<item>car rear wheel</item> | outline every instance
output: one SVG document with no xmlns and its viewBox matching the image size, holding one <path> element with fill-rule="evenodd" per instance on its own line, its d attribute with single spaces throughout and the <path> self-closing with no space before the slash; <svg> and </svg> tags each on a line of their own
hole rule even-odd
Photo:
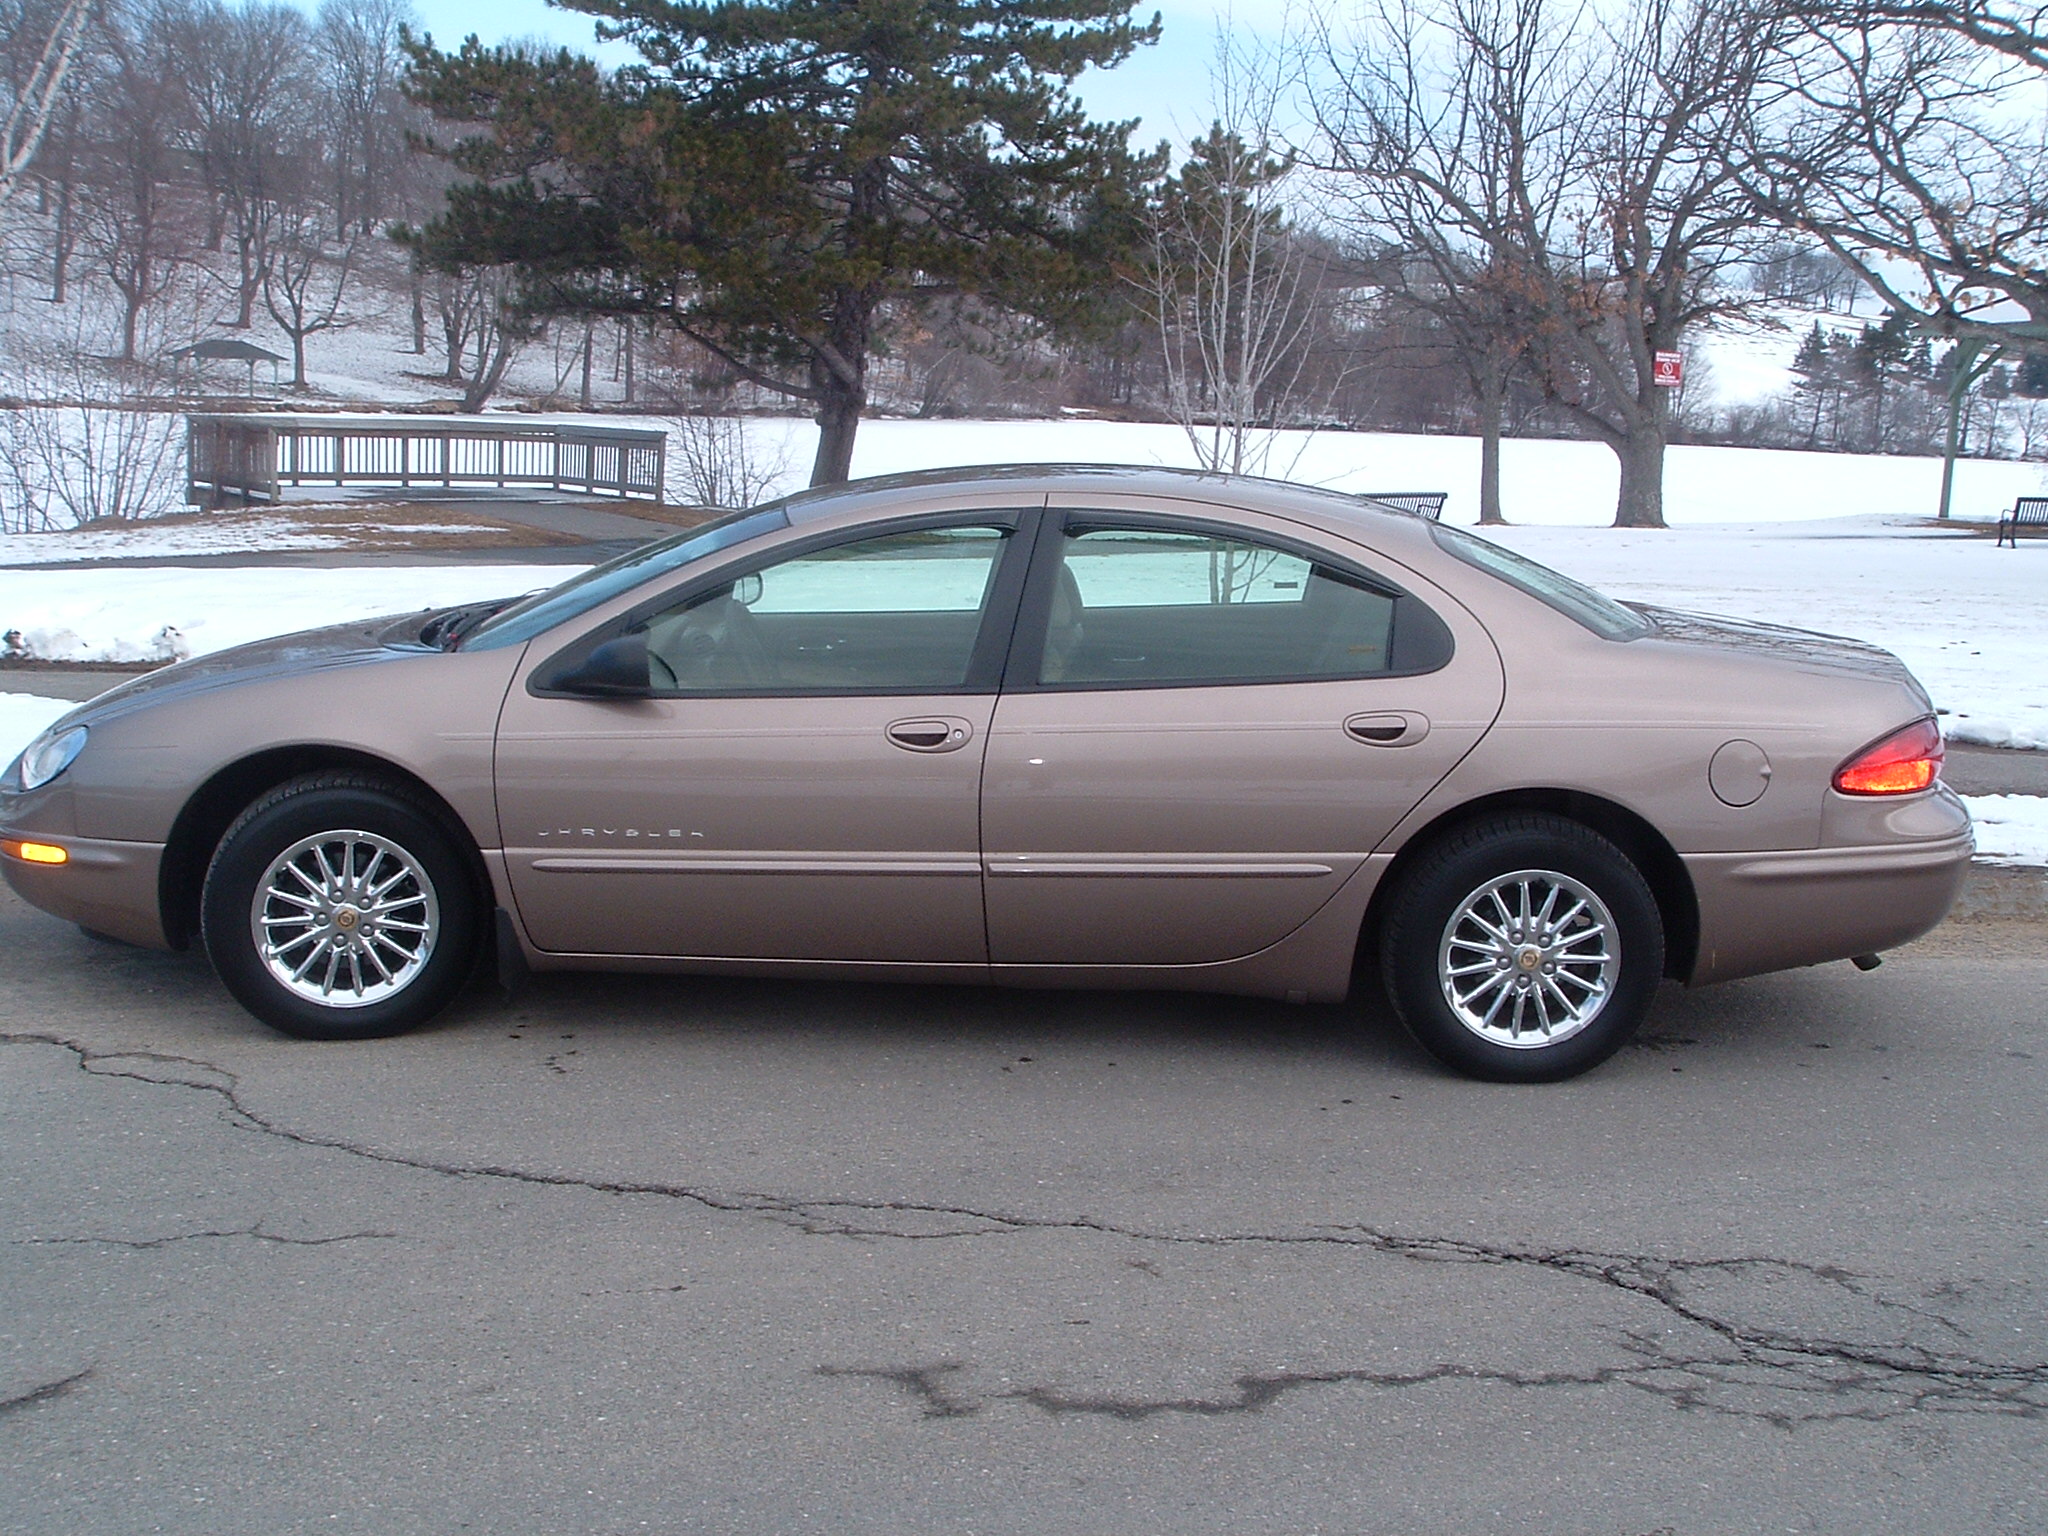
<svg viewBox="0 0 2048 1536">
<path fill-rule="evenodd" d="M 367 1039 L 413 1029 L 447 1006 L 466 979 L 476 955 L 479 906 L 470 872 L 457 845 L 430 812 L 387 784 L 358 775 L 327 774 L 293 780 L 255 801 L 227 831 L 208 870 L 202 897 L 202 930 L 206 951 L 227 989 L 256 1017 L 291 1036 L 324 1040 Z"/>
<path fill-rule="evenodd" d="M 1427 1051 L 1458 1071 L 1495 1081 L 1555 1081 L 1585 1071 L 1613 1054 L 1637 1032 L 1663 970 L 1663 931 L 1654 895 L 1633 863 L 1613 843 L 1579 823 L 1546 814 L 1517 814 L 1476 822 L 1422 855 L 1394 889 L 1382 928 L 1381 971 L 1394 1010 Z"/>
</svg>

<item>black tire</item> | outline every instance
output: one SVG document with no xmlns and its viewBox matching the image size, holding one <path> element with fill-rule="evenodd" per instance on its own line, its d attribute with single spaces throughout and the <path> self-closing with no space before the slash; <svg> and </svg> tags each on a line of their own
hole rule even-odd
<svg viewBox="0 0 2048 1536">
<path fill-rule="evenodd" d="M 1664 934 L 1658 905 L 1641 873 L 1613 842 L 1579 823 L 1546 813 L 1515 813 L 1472 823 L 1421 854 L 1392 891 L 1381 930 L 1380 969 L 1392 1006 L 1418 1042 L 1443 1064 L 1473 1077 L 1502 1082 L 1550 1082 L 1572 1077 L 1604 1061 L 1636 1034 L 1664 971 Z M 1536 918 L 1526 930 L 1516 923 L 1523 911 Z"/>
<path fill-rule="evenodd" d="M 358 1040 L 393 1035 L 420 1026 L 447 1006 L 471 974 L 478 952 L 481 908 L 471 864 L 434 813 L 392 784 L 358 773 L 324 773 L 291 780 L 253 802 L 225 832 L 206 874 L 201 903 L 202 936 L 207 954 L 226 988 L 255 1017 L 289 1035 L 314 1040 Z M 295 982 L 272 967 L 292 968 L 310 962 L 311 982 Z M 257 938 L 258 927 L 282 937 L 268 954 Z M 323 914 L 298 924 L 291 915 L 300 905 Z M 314 887 L 325 869 L 336 877 L 322 892 Z M 326 999 L 316 994 L 323 974 L 333 987 Z"/>
</svg>

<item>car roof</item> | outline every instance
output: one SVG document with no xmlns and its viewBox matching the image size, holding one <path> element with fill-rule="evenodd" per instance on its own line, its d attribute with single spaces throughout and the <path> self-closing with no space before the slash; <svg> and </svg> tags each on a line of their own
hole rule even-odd
<svg viewBox="0 0 2048 1536">
<path fill-rule="evenodd" d="M 1158 498 L 1234 506 L 1311 523 L 1397 545 L 1427 541 L 1426 522 L 1420 515 L 1360 496 L 1278 480 L 1154 466 L 1083 464 L 1009 464 L 931 469 L 857 480 L 798 492 L 775 503 L 795 525 L 862 512 L 870 501 L 894 505 L 910 500 L 921 510 L 952 495 L 1005 491 L 1030 500 L 1091 494 Z"/>
</svg>

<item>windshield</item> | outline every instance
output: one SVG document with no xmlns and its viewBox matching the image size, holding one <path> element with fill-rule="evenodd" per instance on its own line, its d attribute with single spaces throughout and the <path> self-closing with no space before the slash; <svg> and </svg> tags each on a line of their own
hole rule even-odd
<svg viewBox="0 0 2048 1536">
<path fill-rule="evenodd" d="M 1561 613 L 1600 636 L 1610 640 L 1630 640 L 1651 632 L 1653 626 L 1635 611 L 1601 593 L 1520 554 L 1458 528 L 1435 523 L 1430 530 L 1440 546 L 1455 557 L 1503 581 Z"/>
<path fill-rule="evenodd" d="M 740 542 L 788 526 L 787 513 L 779 506 L 734 514 L 634 550 L 499 611 L 460 640 L 462 650 L 490 649 L 521 643 L 598 606 L 637 585 Z"/>
</svg>

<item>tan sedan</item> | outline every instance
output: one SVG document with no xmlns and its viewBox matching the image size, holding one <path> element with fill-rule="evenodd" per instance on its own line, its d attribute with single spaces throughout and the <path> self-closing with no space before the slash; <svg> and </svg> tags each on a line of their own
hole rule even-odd
<svg viewBox="0 0 2048 1536">
<path fill-rule="evenodd" d="M 1852 641 L 1620 604 L 1464 532 L 1330 492 L 1156 470 L 1018 468 L 910 476 L 803 494 L 657 543 L 528 599 L 301 634 L 186 663 L 129 683 L 59 720 L 0 780 L 0 864 L 25 898 L 92 931 L 152 946 L 203 944 L 232 994 L 278 1029 L 324 1040 L 392 1034 L 431 1018 L 493 951 L 500 970 L 615 968 L 1039 986 L 1175 988 L 1337 1002 L 1369 960 L 1416 1038 L 1452 1067 L 1501 1080 L 1554 1080 L 1601 1062 L 1636 1031 L 1663 976 L 1693 984 L 1874 953 L 1923 933 L 1947 912 L 1973 849 L 1967 813 L 1938 779 L 1942 749 L 1927 695 L 1890 654 Z"/>
</svg>

